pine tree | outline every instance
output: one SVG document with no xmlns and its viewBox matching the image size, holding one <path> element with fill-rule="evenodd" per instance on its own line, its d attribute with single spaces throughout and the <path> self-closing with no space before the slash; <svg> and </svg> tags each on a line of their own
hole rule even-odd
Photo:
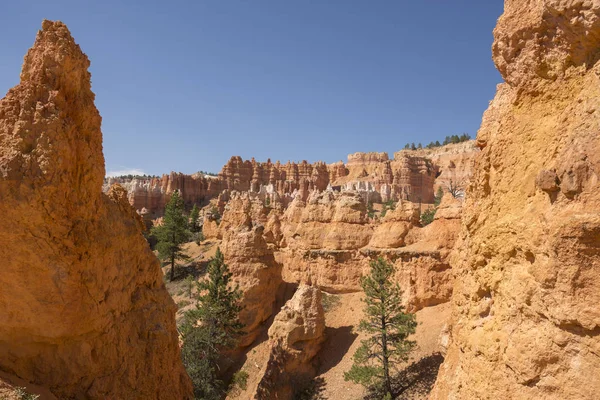
<svg viewBox="0 0 600 400">
<path fill-rule="evenodd" d="M 416 150 L 416 148 L 415 143 L 411 143 L 411 150 Z"/>
<path fill-rule="evenodd" d="M 190 213 L 189 230 L 194 233 L 199 231 L 198 221 L 199 219 L 199 210 L 196 204 L 194 204 L 192 209 Z"/>
<path fill-rule="evenodd" d="M 391 398 L 392 390 L 390 375 L 390 370 L 400 363 L 407 361 L 410 354 L 416 343 L 407 339 L 409 335 L 415 332 L 416 326 L 415 314 L 405 313 L 401 301 L 401 291 L 398 285 L 390 281 L 395 271 L 393 266 L 380 257 L 370 263 L 371 269 L 370 274 L 361 279 L 361 285 L 365 294 L 365 319 L 361 320 L 358 329 L 371 335 L 368 339 L 362 341 L 360 346 L 353 356 L 354 363 L 350 370 L 344 374 L 344 380 L 351 380 L 364 386 L 381 385 L 387 397 Z"/>
<path fill-rule="evenodd" d="M 193 383 L 196 397 L 209 400 L 222 398 L 223 394 L 223 383 L 217 378 L 217 363 L 224 350 L 234 348 L 239 338 L 243 333 L 243 325 L 239 320 L 239 313 L 242 309 L 240 302 L 242 294 L 238 287 L 230 288 L 231 275 L 221 252 L 218 248 L 215 257 L 209 262 L 207 279 L 197 284 L 197 291 L 198 295 L 195 309 L 186 312 L 183 326 L 181 330 L 183 335 L 182 360 Z"/>
<path fill-rule="evenodd" d="M 174 191 L 169 202 L 166 206 L 162 225 L 157 226 L 152 229 L 152 234 L 156 237 L 157 241 L 156 249 L 158 250 L 159 258 L 169 262 L 171 266 L 170 275 L 170 281 L 174 280 L 175 260 L 187 260 L 188 258 L 181 245 L 189 240 L 190 234 L 187 228 L 188 224 L 187 218 L 184 214 L 184 203 L 178 191 Z"/>
</svg>

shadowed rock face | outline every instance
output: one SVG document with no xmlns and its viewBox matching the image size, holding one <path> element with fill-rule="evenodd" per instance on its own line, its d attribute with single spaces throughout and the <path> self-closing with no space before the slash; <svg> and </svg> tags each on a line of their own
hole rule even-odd
<svg viewBox="0 0 600 400">
<path fill-rule="evenodd" d="M 254 398 L 259 400 L 276 399 L 285 400 L 294 398 L 294 394 L 299 392 L 314 378 L 316 370 L 311 360 L 317 355 L 325 338 L 325 317 L 322 305 L 322 295 L 319 289 L 314 287 L 301 285 L 292 297 L 275 317 L 273 323 L 269 329 L 270 352 L 268 362 Z"/>
<path fill-rule="evenodd" d="M 474 173 L 463 212 L 462 233 L 452 263 L 456 277 L 453 295 L 453 323 L 450 346 L 432 395 L 432 399 L 495 398 L 536 399 L 596 399 L 600 390 L 600 194 L 597 175 L 600 168 L 600 66 L 597 61 L 600 36 L 600 1 L 538 0 L 505 0 L 505 11 L 494 32 L 493 58 L 507 83 L 499 85 L 497 95 L 484 115 L 477 142 L 482 149 L 476 160 Z"/>
<path fill-rule="evenodd" d="M 90 87 L 89 61 L 61 22 L 44 21 L 34 44 L 25 57 L 20 82 L 0 102 L 0 250 L 3 266 L 0 278 L 0 369 L 30 382 L 48 387 L 57 398 L 191 398 L 191 385 L 180 361 L 174 315 L 175 307 L 164 286 L 158 263 L 141 234 L 141 220 L 132 212 L 122 188 L 115 187 L 106 195 L 102 193 L 104 162 L 102 153 L 101 118 L 94 104 L 94 96 Z"/>
</svg>

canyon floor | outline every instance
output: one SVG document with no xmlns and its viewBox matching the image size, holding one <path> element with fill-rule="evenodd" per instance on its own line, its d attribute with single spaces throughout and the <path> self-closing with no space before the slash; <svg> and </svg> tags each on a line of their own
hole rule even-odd
<svg viewBox="0 0 600 400">
<path fill-rule="evenodd" d="M 352 356 L 366 335 L 357 330 L 358 324 L 364 316 L 363 292 L 332 294 L 323 292 L 323 304 L 325 311 L 325 341 L 315 359 L 317 371 L 313 386 L 309 387 L 302 395 L 307 399 L 337 399 L 356 400 L 363 399 L 367 393 L 364 387 L 358 384 L 344 380 L 344 373 L 350 369 L 353 363 Z M 198 244 L 191 242 L 184 246 L 191 261 L 184 264 L 180 263 L 176 269 L 177 280 L 168 282 L 169 266 L 163 267 L 167 289 L 178 307 L 177 320 L 180 324 L 185 311 L 194 307 L 194 288 L 190 297 L 188 291 L 189 285 L 184 278 L 194 276 L 194 282 L 203 277 L 208 263 L 220 244 L 220 240 L 207 240 Z M 238 388 L 231 390 L 227 398 L 231 400 L 253 400 L 261 376 L 264 374 L 270 351 L 267 331 L 274 317 L 285 302 L 293 293 L 293 284 L 280 294 L 278 301 L 274 306 L 273 317 L 266 321 L 258 337 L 244 352 L 243 360 L 233 368 L 237 370 L 243 370 L 249 374 L 245 391 Z M 450 303 L 444 303 L 415 312 L 418 324 L 416 334 L 410 339 L 418 342 L 409 362 L 398 367 L 399 372 L 414 362 L 441 352 L 440 336 L 450 317 Z M 408 389 L 402 398 L 411 399 L 427 398 Z"/>
</svg>

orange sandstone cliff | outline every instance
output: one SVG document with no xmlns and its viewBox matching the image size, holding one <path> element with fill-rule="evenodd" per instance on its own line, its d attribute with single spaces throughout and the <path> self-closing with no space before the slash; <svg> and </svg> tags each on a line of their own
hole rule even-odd
<svg viewBox="0 0 600 400">
<path fill-rule="evenodd" d="M 141 234 L 141 221 L 129 205 L 124 191 L 117 186 L 106 195 L 102 193 L 104 162 L 102 151 L 101 118 L 94 104 L 94 96 L 90 87 L 89 61 L 72 38 L 66 26 L 60 22 L 44 21 L 34 44 L 25 57 L 20 82 L 0 102 L 0 254 L 3 261 L 0 287 L 0 370 L 34 384 L 47 387 L 58 398 L 107 398 L 182 399 L 191 398 L 191 383 L 181 364 L 174 316 L 176 307 L 165 289 L 158 263 Z"/>
<path fill-rule="evenodd" d="M 598 185 L 600 159 L 600 0 L 506 0 L 504 12 L 494 32 L 493 58 L 506 83 L 498 86 L 495 98 L 484 115 L 476 142 L 482 150 L 476 159 L 474 173 L 466 198 L 461 235 L 452 263 L 455 277 L 450 343 L 432 395 L 432 399 L 597 399 L 600 392 L 600 222 L 600 191 Z"/>
</svg>

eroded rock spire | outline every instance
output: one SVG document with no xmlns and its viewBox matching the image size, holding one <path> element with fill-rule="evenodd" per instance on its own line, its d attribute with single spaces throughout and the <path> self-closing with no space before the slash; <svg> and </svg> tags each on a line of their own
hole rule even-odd
<svg viewBox="0 0 600 400">
<path fill-rule="evenodd" d="M 154 398 L 191 398 L 191 385 L 180 361 L 175 319 L 175 307 L 163 284 L 159 264 L 141 234 L 139 222 L 131 211 L 122 190 L 116 188 L 107 195 L 101 193 L 104 174 L 104 162 L 102 151 L 101 118 L 95 106 L 90 83 L 89 62 L 62 22 L 44 21 L 34 44 L 25 57 L 20 82 L 0 102 L 0 252 L 3 263 L 0 284 L 0 370 L 30 382 L 47 387 L 58 398 Z"/>
</svg>

